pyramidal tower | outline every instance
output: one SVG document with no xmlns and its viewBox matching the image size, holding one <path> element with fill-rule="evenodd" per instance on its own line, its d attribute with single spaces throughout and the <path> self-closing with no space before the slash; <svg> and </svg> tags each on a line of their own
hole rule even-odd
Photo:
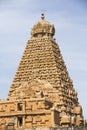
<svg viewBox="0 0 87 130">
<path fill-rule="evenodd" d="M 3 101 L 1 99 L 0 106 L 0 114 L 1 128 L 4 127 L 5 122 L 8 125 L 5 127 L 9 127 L 11 122 L 15 122 L 15 126 L 14 124 L 15 129 L 20 128 L 20 127 L 24 129 L 37 128 L 35 129 L 42 128 L 53 128 L 77 126 L 83 126 L 84 124 L 84 120 L 81 106 L 78 101 L 77 93 L 74 88 L 66 67 L 66 66 L 63 59 L 58 45 L 53 37 L 55 33 L 55 27 L 47 21 L 46 22 L 45 17 L 42 13 L 41 20 L 34 25 L 31 31 L 31 36 L 30 40 L 28 40 L 26 47 L 14 78 L 10 88 L 7 100 Z M 6 113 L 3 117 L 3 110 Z"/>
</svg>

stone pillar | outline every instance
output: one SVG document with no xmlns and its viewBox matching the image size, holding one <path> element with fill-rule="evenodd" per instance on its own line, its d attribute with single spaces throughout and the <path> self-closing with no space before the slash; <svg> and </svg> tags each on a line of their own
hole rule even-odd
<svg viewBox="0 0 87 130">
<path fill-rule="evenodd" d="M 54 117 L 55 119 L 54 114 L 54 108 L 52 108 L 51 111 L 51 115 L 52 127 L 55 127 L 55 122 Z"/>
<path fill-rule="evenodd" d="M 18 121 L 16 116 L 15 121 L 15 128 L 19 127 L 18 126 Z"/>
<path fill-rule="evenodd" d="M 25 127 L 25 116 L 23 116 L 23 127 Z"/>
</svg>

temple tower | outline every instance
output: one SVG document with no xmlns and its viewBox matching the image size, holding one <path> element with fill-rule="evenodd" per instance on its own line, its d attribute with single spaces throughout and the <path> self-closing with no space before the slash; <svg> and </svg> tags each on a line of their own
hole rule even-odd
<svg viewBox="0 0 87 130">
<path fill-rule="evenodd" d="M 31 39 L 29 40 L 28 41 L 23 55 L 13 81 L 9 92 L 9 98 L 15 90 L 15 89 L 19 87 L 22 83 L 27 82 L 29 83 L 37 79 L 42 80 L 44 80 L 48 82 L 52 85 L 52 87 L 57 89 L 57 90 L 62 87 L 63 89 L 67 88 L 68 91 L 72 89 L 72 91 L 74 91 L 72 81 L 69 76 L 66 66 L 63 59 L 58 45 L 53 37 L 55 33 L 55 29 L 53 25 L 51 25 L 47 20 L 46 22 L 45 18 L 43 13 L 41 19 L 38 23 L 36 23 L 32 29 L 31 34 Z M 77 94 L 75 93 L 74 93 L 75 95 Z"/>
<path fill-rule="evenodd" d="M 14 78 L 11 86 L 9 92 L 7 100 L 10 103 L 16 104 L 13 109 L 16 109 L 14 116 L 15 116 L 16 124 L 16 128 L 20 128 L 18 127 L 21 126 L 24 128 L 39 127 L 64 127 L 75 126 L 79 126 L 83 125 L 84 119 L 83 120 L 82 110 L 81 106 L 78 101 L 77 93 L 74 88 L 66 67 L 58 45 L 53 37 L 55 33 L 55 27 L 47 21 L 46 22 L 45 17 L 42 13 L 41 20 L 34 25 L 31 31 L 31 36 L 30 40 L 28 40 L 26 47 Z M 18 111 L 20 111 L 20 114 L 18 114 Z M 12 117 L 11 113 L 10 115 L 10 116 Z"/>
</svg>

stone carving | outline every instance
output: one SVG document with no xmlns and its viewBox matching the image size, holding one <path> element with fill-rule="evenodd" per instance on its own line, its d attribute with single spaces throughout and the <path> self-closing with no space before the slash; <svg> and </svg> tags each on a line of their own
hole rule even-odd
<svg viewBox="0 0 87 130">
<path fill-rule="evenodd" d="M 8 98 L 5 100 L 0 100 L 0 128 L 4 128 L 6 124 L 8 124 L 12 122 L 16 122 L 15 123 L 14 125 L 15 129 L 21 128 L 26 129 L 38 127 L 39 128 L 61 127 L 78 126 L 83 126 L 84 124 L 84 120 L 81 106 L 78 101 L 77 93 L 74 88 L 72 80 L 71 80 L 69 75 L 65 64 L 63 59 L 58 45 L 54 39 L 53 37 L 55 33 L 55 29 L 53 25 L 52 25 L 47 21 L 46 21 L 44 16 L 42 13 L 42 17 L 40 21 L 33 26 L 31 33 L 31 38 L 27 43 L 23 56 L 20 62 L 16 73 L 9 91 Z"/>
</svg>

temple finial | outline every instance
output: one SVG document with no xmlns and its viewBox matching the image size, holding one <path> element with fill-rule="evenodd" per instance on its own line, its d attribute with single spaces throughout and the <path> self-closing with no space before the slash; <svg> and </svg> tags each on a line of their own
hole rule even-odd
<svg viewBox="0 0 87 130">
<path fill-rule="evenodd" d="M 44 13 L 41 14 L 41 19 L 44 20 L 45 18 Z"/>
</svg>

